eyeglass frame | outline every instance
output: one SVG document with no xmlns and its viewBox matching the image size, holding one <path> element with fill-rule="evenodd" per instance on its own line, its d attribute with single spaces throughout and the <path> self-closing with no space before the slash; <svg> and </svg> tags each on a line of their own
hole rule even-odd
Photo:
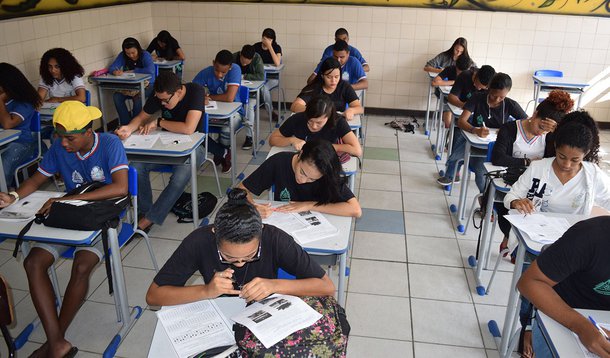
<svg viewBox="0 0 610 358">
<path fill-rule="evenodd" d="M 245 264 L 253 262 L 259 261 L 261 256 L 262 241 L 260 239 L 257 251 L 253 256 L 252 258 L 244 260 L 242 259 L 233 261 L 229 261 L 224 258 L 219 248 L 217 244 L 217 250 L 219 261 L 223 264 L 232 265 L 244 263 Z"/>
<path fill-rule="evenodd" d="M 171 94 L 169 98 L 165 99 L 161 99 L 155 95 L 155 97 L 163 104 L 167 104 L 165 105 L 169 104 L 169 103 L 172 99 L 176 93 L 177 92 L 175 92 Z"/>
</svg>

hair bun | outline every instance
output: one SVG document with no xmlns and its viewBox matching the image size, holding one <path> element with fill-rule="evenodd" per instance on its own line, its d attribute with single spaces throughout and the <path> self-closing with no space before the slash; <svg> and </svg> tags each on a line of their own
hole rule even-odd
<svg viewBox="0 0 610 358">
<path fill-rule="evenodd" d="M 233 205 L 246 205 L 248 202 L 247 197 L 247 193 L 245 190 L 237 188 L 233 188 L 228 194 L 228 199 L 227 203 Z"/>
<path fill-rule="evenodd" d="M 556 109 L 558 111 L 565 113 L 569 113 L 572 109 L 574 105 L 574 101 L 571 97 L 569 93 L 561 90 L 554 90 L 549 93 L 547 99 Z"/>
</svg>

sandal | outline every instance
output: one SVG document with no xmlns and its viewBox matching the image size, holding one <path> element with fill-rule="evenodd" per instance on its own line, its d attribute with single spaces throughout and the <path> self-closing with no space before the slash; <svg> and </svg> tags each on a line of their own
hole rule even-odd
<svg viewBox="0 0 610 358">
<path fill-rule="evenodd" d="M 78 352 L 80 350 L 77 347 L 73 346 L 72 346 L 68 352 L 62 357 L 65 358 L 74 358 Z"/>
</svg>

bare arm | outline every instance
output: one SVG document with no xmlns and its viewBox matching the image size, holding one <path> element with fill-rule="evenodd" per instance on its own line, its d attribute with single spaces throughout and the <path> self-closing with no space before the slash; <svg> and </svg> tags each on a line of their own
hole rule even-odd
<svg viewBox="0 0 610 358">
<path fill-rule="evenodd" d="M 314 80 L 316 77 L 316 73 L 312 73 L 307 80 L 307 85 L 311 84 Z"/>
<path fill-rule="evenodd" d="M 176 51 L 176 55 L 174 57 L 175 60 L 185 60 L 185 55 L 184 51 L 180 48 L 179 47 Z"/>
<path fill-rule="evenodd" d="M 449 94 L 448 97 L 448 102 L 453 105 L 462 109 L 465 103 L 466 102 L 462 102 L 459 98 L 459 97 L 454 94 Z"/>
<path fill-rule="evenodd" d="M 130 135 L 141 127 L 150 122 L 151 116 L 143 110 L 126 125 L 119 127 L 115 132 L 121 140 L 128 138 Z"/>
<path fill-rule="evenodd" d="M 358 218 L 363 214 L 358 200 L 354 197 L 345 202 L 324 204 L 325 205 L 314 205 L 317 203 L 313 201 L 292 202 L 274 209 L 280 212 L 299 212 L 312 210 L 327 214 L 350 217 L 354 217 Z"/>
<path fill-rule="evenodd" d="M 227 91 L 223 94 L 211 94 L 210 97 L 212 100 L 224 102 L 233 102 L 237 93 L 239 86 L 235 85 L 230 85 L 227 87 Z"/>
<path fill-rule="evenodd" d="M 304 112 L 306 108 L 306 104 L 304 100 L 299 97 L 297 97 L 292 103 L 290 109 L 291 111 L 295 113 Z"/>
<path fill-rule="evenodd" d="M 353 115 L 360 114 L 364 113 L 364 109 L 361 105 L 360 100 L 355 100 L 351 102 L 350 101 L 348 108 L 344 111 L 344 115 L 348 121 L 353 119 Z"/>
<path fill-rule="evenodd" d="M 435 86 L 451 86 L 453 85 L 455 81 L 451 80 L 444 80 L 444 79 L 437 75 L 432 81 L 432 85 Z"/>
<path fill-rule="evenodd" d="M 441 69 L 426 65 L 423 70 L 426 72 L 440 73 L 443 69 Z"/>
<path fill-rule="evenodd" d="M 368 80 L 365 78 L 364 78 L 352 85 L 352 88 L 355 90 L 367 89 L 368 87 Z"/>
<path fill-rule="evenodd" d="M 39 188 L 48 178 L 39 172 L 37 170 L 30 178 L 23 183 L 21 185 L 16 191 L 18 193 L 19 197 L 23 199 Z M 11 204 L 15 201 L 14 197 L 5 193 L 0 193 L 0 208 L 6 207 Z"/>
<path fill-rule="evenodd" d="M 260 214 L 262 218 L 264 218 L 269 217 L 272 213 L 273 209 L 271 208 L 271 204 L 263 204 L 263 205 L 255 203 L 251 192 L 244 186 L 242 182 L 240 182 L 236 187 L 245 190 L 247 194 L 247 200 L 256 207 Z"/>
<path fill-rule="evenodd" d="M 299 296 L 329 296 L 334 294 L 335 286 L 326 274 L 321 278 L 312 278 L 292 280 L 276 279 L 266 279 L 258 277 L 247 283 L 241 290 L 240 296 L 249 301 L 259 301 L 275 293 Z"/>
<path fill-rule="evenodd" d="M 370 68 L 368 64 L 364 64 L 363 67 L 363 68 L 365 72 L 369 72 L 370 70 Z"/>
<path fill-rule="evenodd" d="M 202 116 L 202 111 L 196 110 L 189 110 L 187 114 L 186 118 L 184 122 L 173 121 L 163 120 L 160 123 L 160 127 L 174 133 L 179 133 L 188 135 L 192 134 L 197 130 L 197 126 Z"/>
<path fill-rule="evenodd" d="M 362 149 L 360 143 L 358 139 L 354 133 L 350 131 L 342 137 L 343 144 L 333 144 L 334 150 L 348 153 L 352 156 L 358 157 L 362 156 Z"/>
<path fill-rule="evenodd" d="M 47 89 L 39 86 L 37 90 L 40 97 L 44 102 L 48 93 L 48 91 Z"/>
<path fill-rule="evenodd" d="M 86 99 L 86 90 L 83 88 L 78 88 L 76 91 L 74 96 L 60 97 L 51 97 L 45 101 L 55 103 L 61 103 L 65 101 L 71 100 L 83 102 L 84 103 Z"/>
<path fill-rule="evenodd" d="M 458 120 L 458 127 L 466 132 L 473 133 L 482 138 L 486 137 L 489 133 L 489 129 L 485 127 L 476 127 L 467 122 L 472 112 L 464 109 Z"/>
<path fill-rule="evenodd" d="M 282 147 L 293 146 L 296 150 L 300 150 L 300 148 L 306 142 L 294 136 L 286 137 L 282 134 L 278 128 L 274 130 L 269 139 L 269 144 L 272 146 Z"/>
</svg>

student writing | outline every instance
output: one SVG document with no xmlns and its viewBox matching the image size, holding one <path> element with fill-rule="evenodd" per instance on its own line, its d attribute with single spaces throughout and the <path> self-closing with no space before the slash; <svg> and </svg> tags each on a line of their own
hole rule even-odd
<svg viewBox="0 0 610 358">
<path fill-rule="evenodd" d="M 153 59 L 176 60 L 185 60 L 186 58 L 183 50 L 180 46 L 177 40 L 166 30 L 161 30 L 158 34 L 150 43 L 147 48 L 146 51 L 152 54 Z"/>
<path fill-rule="evenodd" d="M 458 37 L 449 49 L 445 51 L 440 53 L 436 56 L 428 61 L 423 70 L 427 72 L 440 73 L 444 68 L 455 64 L 455 62 L 460 55 L 464 54 L 469 57 L 468 53 L 467 42 L 466 38 Z"/>
</svg>

